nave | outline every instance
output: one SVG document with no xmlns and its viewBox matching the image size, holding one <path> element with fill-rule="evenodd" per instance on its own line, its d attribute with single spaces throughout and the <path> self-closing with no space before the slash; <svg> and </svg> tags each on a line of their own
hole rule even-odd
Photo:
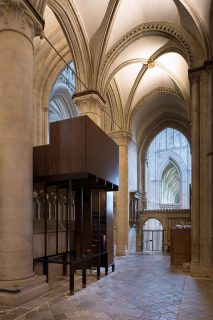
<svg viewBox="0 0 213 320">
<path fill-rule="evenodd" d="M 68 296 L 68 279 L 61 277 L 50 283 L 50 288 L 48 293 L 21 306 L 15 309 L 7 307 L 1 308 L 0 315 L 0 320 L 10 320 L 14 319 L 25 320 L 97 320 L 181 320 L 213 320 L 213 280 L 192 277 L 181 268 L 173 267 L 170 266 L 170 257 L 167 255 L 152 253 L 154 254 L 139 254 L 115 258 L 116 270 L 105 277 L 102 269 L 101 279 L 97 282 L 95 274 L 88 272 L 88 283 L 87 288 L 81 290 L 81 277 L 76 273 L 75 278 L 77 291 L 74 296 Z"/>
</svg>

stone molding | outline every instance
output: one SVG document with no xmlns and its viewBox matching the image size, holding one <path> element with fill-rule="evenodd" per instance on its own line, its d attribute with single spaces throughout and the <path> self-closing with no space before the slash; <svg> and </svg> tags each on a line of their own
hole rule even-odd
<svg viewBox="0 0 213 320">
<path fill-rule="evenodd" d="M 152 213 L 159 214 L 166 213 L 167 215 L 168 211 L 170 213 L 179 213 L 190 214 L 191 210 L 189 209 L 179 209 L 173 208 L 169 208 L 167 209 L 145 209 L 140 211 L 140 214 L 148 214 Z"/>
<path fill-rule="evenodd" d="M 4 30 L 9 30 L 17 32 L 22 34 L 26 37 L 32 41 L 34 37 L 42 34 L 43 30 L 43 24 L 37 20 L 36 16 L 27 7 L 22 0 L 0 0 L 0 32 Z"/>
</svg>

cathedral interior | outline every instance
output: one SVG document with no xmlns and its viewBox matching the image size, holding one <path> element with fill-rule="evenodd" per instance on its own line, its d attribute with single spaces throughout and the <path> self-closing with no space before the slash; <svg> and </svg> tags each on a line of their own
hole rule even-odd
<svg viewBox="0 0 213 320">
<path fill-rule="evenodd" d="M 213 40 L 213 0 L 0 0 L 0 296 L 0 319 L 83 319 L 122 320 L 149 319 L 168 320 L 213 319 Z"/>
</svg>

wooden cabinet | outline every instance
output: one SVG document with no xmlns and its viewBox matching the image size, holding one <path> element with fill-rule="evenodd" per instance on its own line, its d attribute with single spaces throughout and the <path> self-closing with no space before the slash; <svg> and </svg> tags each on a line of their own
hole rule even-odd
<svg viewBox="0 0 213 320">
<path fill-rule="evenodd" d="M 42 238 L 44 242 L 42 256 L 37 253 L 33 263 L 43 263 L 44 273 L 48 276 L 48 264 L 63 264 L 63 274 L 66 274 L 68 263 L 70 267 L 70 292 L 74 293 L 74 270 L 82 270 L 83 286 L 86 286 L 86 269 L 97 267 L 97 277 L 100 278 L 100 268 L 105 266 L 105 273 L 108 274 L 108 265 L 114 270 L 113 239 L 113 191 L 117 191 L 119 178 L 118 171 L 119 157 L 119 148 L 93 121 L 86 116 L 52 123 L 50 127 L 50 145 L 34 147 L 33 154 L 34 184 L 34 194 L 43 195 L 35 200 L 35 217 L 40 217 L 43 211 L 43 233 Z M 61 203 L 61 190 L 63 190 L 62 201 Z M 63 243 L 61 241 L 63 230 Z M 37 226 L 38 222 L 33 224 Z M 50 225 L 52 229 L 48 230 Z M 51 244 L 51 252 L 49 249 Z"/>
<path fill-rule="evenodd" d="M 191 228 L 172 228 L 171 231 L 171 264 L 180 265 L 181 265 L 185 262 L 190 262 L 191 260 Z"/>
</svg>

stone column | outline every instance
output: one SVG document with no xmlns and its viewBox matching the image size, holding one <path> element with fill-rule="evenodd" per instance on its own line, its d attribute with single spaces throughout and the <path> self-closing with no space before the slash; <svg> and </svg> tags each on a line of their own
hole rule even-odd
<svg viewBox="0 0 213 320">
<path fill-rule="evenodd" d="M 84 91 L 73 95 L 73 100 L 76 105 L 77 105 L 80 115 L 81 116 L 87 115 L 89 117 L 101 128 L 103 129 L 104 128 L 103 117 L 103 113 L 105 106 L 105 101 L 103 98 L 97 91 L 93 90 L 87 90 L 89 91 Z"/>
<path fill-rule="evenodd" d="M 119 256 L 128 254 L 128 241 L 129 219 L 129 199 L 128 176 L 128 148 L 131 137 L 132 139 L 132 134 L 128 131 L 117 131 L 109 134 L 112 139 L 119 145 L 119 190 L 116 194 L 115 199 L 115 222 L 117 230 L 116 239 L 117 243 L 116 244 L 116 255 L 120 255 Z"/>
<path fill-rule="evenodd" d="M 213 70 L 213 65 L 206 64 L 202 67 L 189 70 L 189 75 L 191 87 L 191 119 L 192 151 L 192 248 L 191 271 L 192 275 L 200 276 L 213 277 L 213 245 L 212 241 L 213 237 L 213 217 L 212 213 L 213 207 L 213 164 L 212 160 L 213 152 L 213 138 L 212 125 L 213 117 L 212 106 L 213 86 L 212 82 Z"/>
<path fill-rule="evenodd" d="M 36 32 L 43 29 L 41 16 L 35 17 L 35 12 L 30 11 L 25 5 L 23 1 L 15 0 L 0 0 L 0 42 L 1 46 L 0 55 L 0 304 L 13 305 L 18 305 L 34 297 L 39 295 L 47 289 L 47 285 L 45 281 L 44 277 L 35 276 L 33 272 L 33 245 L 32 238 L 33 234 L 32 207 L 32 133 L 33 123 L 32 112 L 33 56 L 33 49 L 32 40 Z"/>
</svg>

